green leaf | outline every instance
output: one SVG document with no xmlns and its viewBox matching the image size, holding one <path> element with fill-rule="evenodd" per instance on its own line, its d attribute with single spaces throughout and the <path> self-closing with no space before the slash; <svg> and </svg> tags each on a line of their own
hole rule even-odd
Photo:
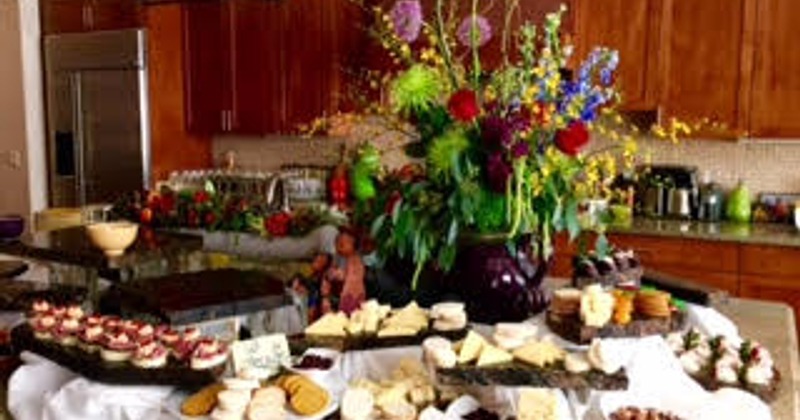
<svg viewBox="0 0 800 420">
<path fill-rule="evenodd" d="M 595 245 L 595 251 L 598 257 L 601 258 L 605 257 L 609 254 L 610 250 L 610 245 L 605 234 L 599 232 Z"/>
<path fill-rule="evenodd" d="M 439 253 L 438 260 L 438 264 L 441 269 L 445 271 L 449 271 L 454 265 L 457 252 L 455 245 L 449 245 L 442 248 Z"/>
<path fill-rule="evenodd" d="M 446 242 L 448 246 L 455 244 L 455 242 L 458 236 L 459 228 L 457 219 L 453 218 L 450 223 L 447 236 Z"/>
<path fill-rule="evenodd" d="M 382 214 L 376 218 L 372 223 L 370 232 L 373 237 L 377 237 L 379 233 L 383 227 L 386 219 L 386 214 Z M 394 213 L 397 213 L 397 209 L 401 206 L 397 206 Z"/>
<path fill-rule="evenodd" d="M 565 216 L 566 228 L 569 233 L 570 241 L 574 240 L 580 233 L 580 224 L 578 218 L 578 200 L 574 199 L 570 199 L 567 205 Z"/>
</svg>

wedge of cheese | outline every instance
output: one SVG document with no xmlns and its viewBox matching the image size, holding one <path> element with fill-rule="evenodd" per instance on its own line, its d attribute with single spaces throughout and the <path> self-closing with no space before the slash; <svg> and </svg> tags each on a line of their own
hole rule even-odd
<svg viewBox="0 0 800 420">
<path fill-rule="evenodd" d="M 338 312 L 336 313 L 330 313 L 325 315 L 305 329 L 305 334 L 315 336 L 325 336 L 344 337 L 346 334 L 346 329 L 349 323 L 348 317 L 343 313 Z"/>
<path fill-rule="evenodd" d="M 548 340 L 538 341 L 534 340 L 514 351 L 513 357 L 525 363 L 538 367 L 543 367 L 564 359 L 566 355 L 565 351 Z"/>
<path fill-rule="evenodd" d="M 460 350 L 458 361 L 459 364 L 465 364 L 470 363 L 478 359 L 484 346 L 487 345 L 486 340 L 479 334 L 471 330 L 468 333 Z"/>
<path fill-rule="evenodd" d="M 513 356 L 504 350 L 486 343 L 482 349 L 477 362 L 477 367 L 485 367 L 513 362 Z"/>
</svg>

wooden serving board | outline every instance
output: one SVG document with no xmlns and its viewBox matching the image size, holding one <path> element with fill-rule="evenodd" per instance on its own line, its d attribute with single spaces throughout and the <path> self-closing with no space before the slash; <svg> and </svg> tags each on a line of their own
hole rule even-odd
<svg viewBox="0 0 800 420">
<path fill-rule="evenodd" d="M 177 386 L 188 389 L 197 389 L 216 381 L 224 369 L 224 365 L 216 369 L 208 370 L 193 370 L 185 363 L 181 363 L 171 358 L 166 367 L 154 369 L 144 369 L 136 367 L 128 362 L 114 363 L 103 361 L 98 352 L 90 353 L 76 346 L 63 346 L 55 342 L 36 339 L 30 326 L 24 324 L 13 329 L 11 333 L 12 347 L 17 353 L 25 350 L 30 351 L 46 358 L 91 380 L 104 383 L 122 385 L 164 385 Z"/>
<path fill-rule="evenodd" d="M 546 368 L 539 368 L 518 362 L 513 362 L 508 364 L 492 367 L 459 366 L 454 368 L 444 369 L 437 369 L 437 379 L 441 384 L 459 386 L 469 385 L 490 386 L 526 386 L 581 390 L 626 390 L 628 386 L 628 377 L 623 369 L 612 375 L 607 375 L 595 369 L 583 374 L 576 374 L 566 371 L 563 367 L 558 365 Z"/>
<path fill-rule="evenodd" d="M 432 329 L 427 329 L 414 336 L 394 337 L 377 337 L 377 335 L 367 335 L 340 337 L 314 336 L 303 334 L 289 337 L 290 347 L 293 354 L 299 354 L 309 348 L 319 347 L 324 348 L 329 348 L 341 351 L 350 351 L 371 350 L 396 347 L 415 346 L 421 345 L 426 338 L 433 336 L 440 336 L 453 341 L 457 341 L 462 339 L 468 334 L 469 328 L 453 331 L 440 331 Z"/>
<path fill-rule="evenodd" d="M 611 323 L 601 328 L 585 326 L 578 315 L 565 317 L 548 312 L 546 316 L 546 324 L 554 333 L 567 340 L 580 344 L 588 344 L 595 338 L 609 338 L 642 337 L 653 335 L 662 335 L 681 329 L 687 320 L 685 312 L 678 311 L 668 318 L 634 318 L 628 325 L 619 325 Z"/>
</svg>

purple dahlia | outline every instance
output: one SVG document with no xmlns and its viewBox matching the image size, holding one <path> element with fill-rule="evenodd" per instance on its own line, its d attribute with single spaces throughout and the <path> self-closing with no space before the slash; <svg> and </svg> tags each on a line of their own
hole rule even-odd
<svg viewBox="0 0 800 420">
<path fill-rule="evenodd" d="M 406 42 L 411 43 L 417 39 L 421 30 L 423 22 L 422 8 L 419 0 L 398 0 L 394 5 L 390 13 L 390 17 L 393 24 L 395 33 L 398 37 Z"/>
<path fill-rule="evenodd" d="M 511 142 L 513 138 L 513 134 L 512 127 L 506 119 L 495 115 L 491 115 L 482 120 L 481 127 L 481 136 L 486 147 L 494 150 L 503 147 L 508 146 Z"/>
<path fill-rule="evenodd" d="M 458 28 L 457 35 L 459 42 L 463 45 L 469 47 L 473 47 L 473 25 L 477 33 L 475 37 L 477 47 L 481 47 L 487 43 L 492 38 L 492 30 L 491 26 L 485 17 L 477 15 L 473 15 L 464 19 Z"/>
<path fill-rule="evenodd" d="M 508 182 L 512 174 L 512 166 L 507 162 L 502 153 L 497 152 L 490 155 L 487 161 L 487 175 L 489 186 L 494 192 L 501 193 L 505 193 L 507 188 Z"/>
</svg>

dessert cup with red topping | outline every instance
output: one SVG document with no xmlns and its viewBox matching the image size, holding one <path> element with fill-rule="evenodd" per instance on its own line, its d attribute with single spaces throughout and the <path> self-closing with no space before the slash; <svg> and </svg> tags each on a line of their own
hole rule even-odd
<svg viewBox="0 0 800 420">
<path fill-rule="evenodd" d="M 101 349 L 101 356 L 105 361 L 112 362 L 121 362 L 130 360 L 131 357 L 136 348 L 136 343 L 129 335 L 121 331 L 119 332 L 105 332 L 103 339 L 103 346 Z"/>
</svg>

